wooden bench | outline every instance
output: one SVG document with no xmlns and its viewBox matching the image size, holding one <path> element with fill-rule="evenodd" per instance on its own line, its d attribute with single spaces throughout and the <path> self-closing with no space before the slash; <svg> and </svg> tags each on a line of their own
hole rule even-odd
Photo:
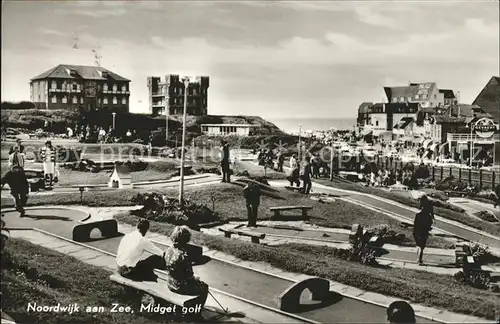
<svg viewBox="0 0 500 324">
<path fill-rule="evenodd" d="M 313 207 L 309 206 L 283 206 L 281 207 L 270 207 L 270 211 L 274 212 L 272 219 L 276 219 L 280 217 L 282 211 L 294 210 L 298 210 L 298 209 L 302 210 L 302 215 L 303 217 L 307 217 L 307 211 L 313 209 Z"/>
<path fill-rule="evenodd" d="M 92 222 L 87 222 L 79 224 L 73 227 L 72 235 L 72 239 L 77 242 L 86 242 L 90 240 L 90 234 L 93 229 L 99 229 L 103 237 L 114 237 L 118 235 L 118 225 L 116 219 L 109 219 L 107 220 L 98 221 Z"/>
<path fill-rule="evenodd" d="M 201 303 L 201 296 L 183 295 L 173 292 L 169 290 L 166 281 L 159 277 L 158 278 L 158 282 L 148 281 L 134 281 L 123 277 L 116 273 L 110 276 L 110 280 L 125 287 L 131 288 L 143 293 L 145 295 L 149 295 L 157 303 L 163 304 L 164 302 L 183 307 L 193 307 Z"/>
<path fill-rule="evenodd" d="M 250 237 L 252 242 L 255 243 L 260 243 L 260 240 L 265 238 L 265 234 L 263 233 L 255 233 L 246 231 L 242 231 L 234 229 L 225 229 L 219 228 L 219 231 L 223 232 L 225 237 L 230 238 L 233 234 Z"/>
</svg>

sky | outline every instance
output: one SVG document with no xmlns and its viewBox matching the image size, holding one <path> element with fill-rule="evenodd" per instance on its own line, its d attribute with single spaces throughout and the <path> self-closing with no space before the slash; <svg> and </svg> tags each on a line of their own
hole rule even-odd
<svg viewBox="0 0 500 324">
<path fill-rule="evenodd" d="M 356 116 L 358 107 L 363 101 L 382 102 L 384 86 L 404 86 L 410 82 L 437 82 L 438 88 L 460 90 L 460 102 L 471 103 L 492 76 L 499 76 L 499 1 L 466 1 L 291 1 L 287 2 L 259 1 L 126 1 L 61 1 L 53 2 L 4 0 L 2 4 L 2 42 L 1 101 L 29 100 L 29 79 L 59 64 L 94 65 L 93 48 L 102 56 L 100 65 L 131 80 L 130 111 L 140 113 L 148 113 L 147 77 L 172 73 L 183 75 L 209 75 L 208 114 L 257 115 L 267 118 L 351 118 Z"/>
</svg>

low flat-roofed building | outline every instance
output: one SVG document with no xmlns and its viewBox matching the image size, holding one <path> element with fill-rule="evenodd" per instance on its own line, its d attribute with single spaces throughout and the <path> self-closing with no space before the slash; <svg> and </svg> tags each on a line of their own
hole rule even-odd
<svg viewBox="0 0 500 324">
<path fill-rule="evenodd" d="M 202 133 L 208 135 L 226 135 L 247 136 L 254 134 L 253 130 L 258 126 L 247 124 L 202 124 L 201 129 Z"/>
</svg>

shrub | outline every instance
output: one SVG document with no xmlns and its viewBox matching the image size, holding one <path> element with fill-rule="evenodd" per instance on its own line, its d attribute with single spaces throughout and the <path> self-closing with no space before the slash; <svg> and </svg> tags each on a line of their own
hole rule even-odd
<svg viewBox="0 0 500 324">
<path fill-rule="evenodd" d="M 490 287 L 492 286 L 490 274 L 486 272 L 472 271 L 459 271 L 453 276 L 458 282 L 480 289 L 484 290 L 491 289 Z"/>
<path fill-rule="evenodd" d="M 473 256 L 474 260 L 480 264 L 483 264 L 493 262 L 497 262 L 499 258 L 495 256 L 490 252 L 488 247 L 483 246 L 476 242 L 470 242 L 468 246 L 468 249 L 471 256 Z"/>
<path fill-rule="evenodd" d="M 196 168 L 197 173 L 211 173 L 219 175 L 221 174 L 221 172 L 219 168 L 208 168 L 202 167 L 197 169 Z"/>
<path fill-rule="evenodd" d="M 193 229 L 198 229 L 200 224 L 212 222 L 218 219 L 217 215 L 207 207 L 203 205 L 199 205 L 186 200 L 183 206 L 180 205 L 177 199 L 170 198 L 157 193 L 152 192 L 143 194 L 139 193 L 132 200 L 133 203 L 139 205 L 143 205 L 143 208 L 135 212 L 135 215 L 151 220 L 159 222 L 168 223 L 176 225 L 186 225 Z"/>
<path fill-rule="evenodd" d="M 499 221 L 495 215 L 489 211 L 478 211 L 480 212 L 476 212 L 474 215 L 482 219 L 482 220 L 494 223 L 499 222 Z"/>
<path fill-rule="evenodd" d="M 390 226 L 385 224 L 381 224 L 383 225 L 372 226 L 374 227 L 367 228 L 367 232 L 371 235 L 374 236 L 378 236 L 386 243 L 398 245 L 402 245 L 406 238 L 404 234 L 399 234 L 390 228 Z"/>
</svg>

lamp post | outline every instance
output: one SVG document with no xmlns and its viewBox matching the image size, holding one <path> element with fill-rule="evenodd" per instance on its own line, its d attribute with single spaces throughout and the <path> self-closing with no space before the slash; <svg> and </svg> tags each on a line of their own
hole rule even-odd
<svg viewBox="0 0 500 324">
<path fill-rule="evenodd" d="M 302 147 L 301 140 L 301 129 L 302 125 L 301 124 L 297 125 L 299 126 L 299 133 L 298 137 L 299 141 L 298 156 L 298 161 L 301 162 L 301 151 Z"/>
<path fill-rule="evenodd" d="M 473 133 L 474 127 L 471 121 L 470 128 L 470 166 L 472 169 L 473 161 Z"/>
<path fill-rule="evenodd" d="M 165 138 L 166 142 L 165 144 L 168 148 L 168 114 L 169 116 L 167 104 L 165 102 L 165 120 L 166 132 L 165 136 L 166 136 Z"/>
<path fill-rule="evenodd" d="M 115 124 L 116 112 L 113 112 L 112 115 L 113 119 L 112 122 L 112 126 L 114 132 L 115 130 Z"/>
<path fill-rule="evenodd" d="M 182 138 L 181 151 L 181 155 L 180 176 L 179 199 L 179 203 L 182 207 L 183 205 L 184 181 L 184 171 L 185 149 L 185 144 L 186 122 L 187 100 L 187 94 L 189 83 L 189 78 L 185 77 L 184 77 L 182 81 L 183 81 L 185 87 L 184 92 L 184 98 L 183 121 Z"/>
</svg>

